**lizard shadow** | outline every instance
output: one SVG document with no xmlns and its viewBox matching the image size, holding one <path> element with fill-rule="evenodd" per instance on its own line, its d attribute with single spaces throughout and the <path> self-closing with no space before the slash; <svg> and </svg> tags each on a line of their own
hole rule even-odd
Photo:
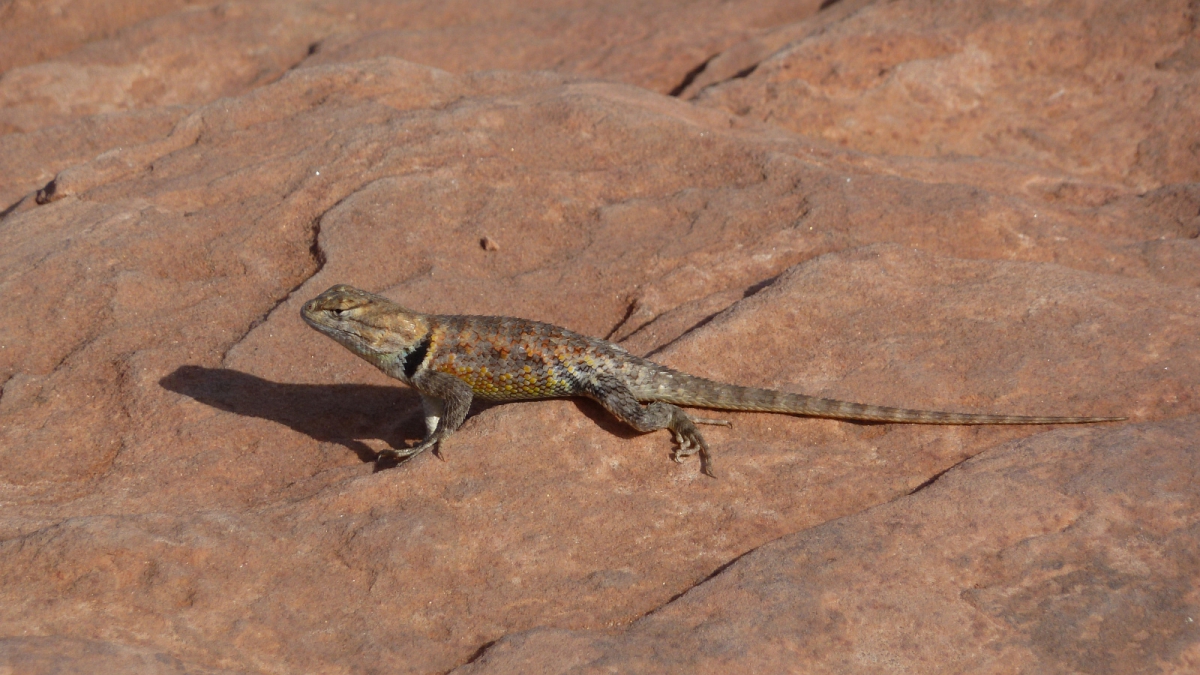
<svg viewBox="0 0 1200 675">
<path fill-rule="evenodd" d="M 359 439 L 381 439 L 392 448 L 402 448 L 423 438 L 425 430 L 420 398 L 416 392 L 403 387 L 352 384 L 326 385 L 279 383 L 236 370 L 184 365 L 159 380 L 159 384 L 167 390 L 184 395 L 214 408 L 239 415 L 264 419 L 281 424 L 321 442 L 336 443 L 354 452 L 363 463 L 376 463 L 375 471 L 393 468 L 406 461 L 383 456 Z M 603 430 L 623 439 L 638 437 L 641 433 L 620 422 L 596 402 L 583 398 L 572 398 L 580 412 Z M 471 407 L 471 415 L 502 404 L 476 400 Z"/>
<path fill-rule="evenodd" d="M 321 385 L 278 383 L 235 370 L 186 365 L 163 377 L 158 383 L 166 389 L 184 395 L 218 409 L 240 415 L 265 419 L 287 426 L 320 442 L 336 443 L 354 452 L 363 463 L 376 462 L 376 471 L 396 466 L 397 462 L 389 459 L 379 460 L 378 452 L 358 439 L 377 438 L 396 448 L 405 447 L 405 439 L 420 439 L 424 434 L 424 424 L 419 397 L 415 392 L 399 387 L 372 385 Z"/>
</svg>

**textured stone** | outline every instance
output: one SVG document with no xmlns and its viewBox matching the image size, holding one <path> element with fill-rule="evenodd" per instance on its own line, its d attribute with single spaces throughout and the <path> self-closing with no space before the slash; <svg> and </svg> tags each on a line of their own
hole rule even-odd
<svg viewBox="0 0 1200 675">
<path fill-rule="evenodd" d="M 682 85 L 695 64 L 773 25 L 804 19 L 817 11 L 820 2 L 691 0 L 672 4 L 627 0 L 601 2 L 503 0 L 494 2 L 377 2 L 370 0 L 231 0 L 221 3 L 151 0 L 125 4 L 92 0 L 55 0 L 45 7 L 20 0 L 0 10 L 6 29 L 0 32 L 0 132 L 35 130 L 88 115 L 153 106 L 197 104 L 240 93 L 275 80 L 293 67 L 382 56 L 395 56 L 458 73 L 500 69 L 525 70 L 552 69 L 627 82 L 666 93 Z"/>
<path fill-rule="evenodd" d="M 807 673 L 934 672 L 1058 672 L 1123 673 L 1194 672 L 1200 665 L 1200 597 L 1196 589 L 1196 563 L 1200 555 L 1200 481 L 1195 445 L 1200 418 L 1192 417 L 1117 429 L 1067 429 L 1000 446 L 952 470 L 921 492 L 762 546 L 664 608 L 613 634 L 541 629 L 507 637 L 458 673 L 679 672 L 684 663 L 692 673 L 777 672 L 801 664 Z"/>
<path fill-rule="evenodd" d="M 185 8 L 190 4 L 187 0 L 130 0 L 118 3 L 105 0 L 12 0 L 0 10 L 0 74 L 13 68 L 48 60 L 71 51 L 87 43 L 110 38 L 125 27 Z"/>
<path fill-rule="evenodd" d="M 705 103 L 874 154 L 987 157 L 1065 172 L 1079 180 L 1132 185 L 1143 191 L 1167 184 L 1200 181 L 1200 37 L 1194 3 L 1182 0 L 1146 3 L 1138 0 L 1098 3 L 1083 0 L 1049 3 L 1004 2 L 949 3 L 932 0 L 906 0 L 871 4 L 819 30 L 796 27 L 775 31 L 796 39 L 753 65 L 750 75 L 689 93 Z M 763 51 L 737 46 L 729 51 L 762 57 Z M 753 43 L 775 46 L 768 34 Z"/>
<path fill-rule="evenodd" d="M 136 673 L 140 675 L 234 675 L 237 671 L 206 669 L 187 664 L 168 654 L 106 642 L 56 637 L 0 638 L 0 666 L 12 673 L 54 673 L 58 675 L 93 675 L 97 673 Z"/>
</svg>

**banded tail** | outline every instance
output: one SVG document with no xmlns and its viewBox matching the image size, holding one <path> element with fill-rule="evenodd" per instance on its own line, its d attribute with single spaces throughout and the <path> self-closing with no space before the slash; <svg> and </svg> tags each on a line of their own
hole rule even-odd
<svg viewBox="0 0 1200 675">
<path fill-rule="evenodd" d="M 678 405 L 725 410 L 781 413 L 849 420 L 892 422 L 916 424 L 968 425 L 1071 424 L 1122 421 L 1125 417 L 1046 416 L 1029 416 L 961 413 L 909 409 L 861 404 L 765 389 L 726 384 L 663 368 L 647 382 L 635 384 L 632 388 L 638 401 L 661 401 Z"/>
</svg>

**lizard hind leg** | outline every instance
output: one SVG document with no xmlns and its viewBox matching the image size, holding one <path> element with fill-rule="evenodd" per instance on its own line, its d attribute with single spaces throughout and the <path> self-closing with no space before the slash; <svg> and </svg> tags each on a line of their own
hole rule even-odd
<svg viewBox="0 0 1200 675">
<path fill-rule="evenodd" d="M 701 470 L 706 474 L 714 477 L 711 455 L 708 445 L 695 426 L 695 422 L 681 408 L 668 403 L 657 401 L 644 406 L 638 402 L 627 385 L 617 378 L 600 376 L 588 388 L 585 394 L 598 402 L 620 420 L 640 432 L 650 432 L 667 428 L 679 446 L 672 452 L 672 460 L 682 462 L 687 458 L 699 453 L 701 464 Z M 701 423 L 722 423 L 718 420 L 705 420 Z"/>
</svg>

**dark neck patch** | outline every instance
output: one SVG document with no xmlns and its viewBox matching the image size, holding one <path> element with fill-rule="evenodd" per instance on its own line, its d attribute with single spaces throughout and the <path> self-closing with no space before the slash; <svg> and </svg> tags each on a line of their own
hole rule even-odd
<svg viewBox="0 0 1200 675">
<path fill-rule="evenodd" d="M 403 364 L 403 371 L 407 379 L 411 380 L 420 365 L 426 357 L 431 341 L 428 335 L 405 357 Z"/>
</svg>

